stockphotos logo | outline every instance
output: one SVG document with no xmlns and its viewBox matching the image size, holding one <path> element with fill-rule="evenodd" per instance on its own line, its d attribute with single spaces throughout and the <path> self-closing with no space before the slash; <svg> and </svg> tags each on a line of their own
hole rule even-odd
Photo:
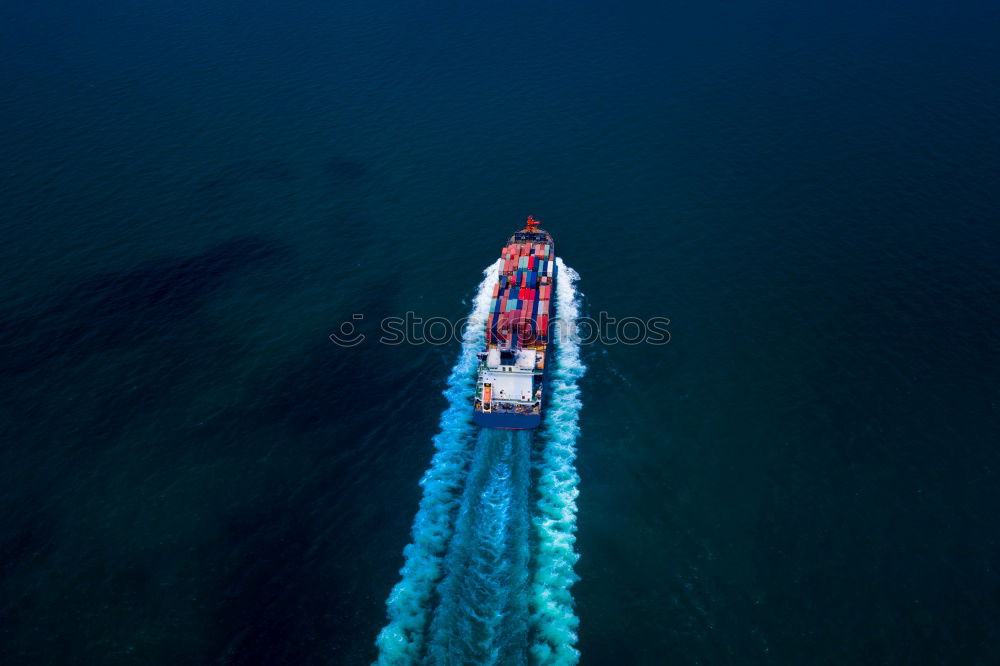
<svg viewBox="0 0 1000 666">
<path fill-rule="evenodd" d="M 668 328 L 671 320 L 665 317 L 653 317 L 645 319 L 634 317 L 614 318 L 604 311 L 595 317 L 583 317 L 569 323 L 558 319 L 548 323 L 548 339 L 560 342 L 569 341 L 585 345 L 598 343 L 604 345 L 636 345 L 645 344 L 659 346 L 669 343 L 671 338 Z M 395 316 L 382 318 L 379 322 L 380 335 L 376 342 L 385 345 L 443 345 L 463 339 L 469 326 L 485 327 L 485 320 L 474 321 L 467 317 L 455 320 L 442 317 L 421 318 L 409 310 L 403 317 Z M 349 348 L 365 343 L 369 336 L 360 330 L 367 317 L 361 313 L 353 313 L 349 319 L 345 319 L 329 337 L 338 346 Z M 526 323 L 521 324 L 523 330 L 536 330 L 538 321 L 530 317 Z"/>
</svg>

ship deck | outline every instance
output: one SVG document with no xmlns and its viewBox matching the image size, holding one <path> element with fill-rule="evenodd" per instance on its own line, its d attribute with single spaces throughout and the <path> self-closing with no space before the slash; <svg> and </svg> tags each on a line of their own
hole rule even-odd
<svg viewBox="0 0 1000 666">
<path fill-rule="evenodd" d="M 486 323 L 486 348 L 479 356 L 481 362 L 478 370 L 474 412 L 474 421 L 484 426 L 507 428 L 534 428 L 540 423 L 549 319 L 555 314 L 551 301 L 556 271 L 554 244 L 549 233 L 539 228 L 530 216 L 526 228 L 515 233 L 501 252 L 503 263 L 497 282 L 493 289 L 492 300 Z"/>
</svg>

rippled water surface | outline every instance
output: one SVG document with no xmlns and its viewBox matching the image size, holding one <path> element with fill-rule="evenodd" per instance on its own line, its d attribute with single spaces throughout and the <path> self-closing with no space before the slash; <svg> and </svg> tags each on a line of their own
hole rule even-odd
<svg viewBox="0 0 1000 666">
<path fill-rule="evenodd" d="M 421 636 L 420 659 L 446 654 L 505 664 L 580 654 L 581 664 L 992 664 L 1000 657 L 998 549 L 998 246 L 1000 13 L 994 3 L 623 3 L 181 2 L 56 0 L 0 7 L 0 230 L 0 654 L 11 664 L 368 664 L 380 657 L 376 639 L 394 622 L 392 598 Z M 668 346 L 583 345 L 564 386 L 579 428 L 505 437 L 462 430 L 454 485 L 445 487 L 447 534 L 426 533 L 435 571 L 411 598 L 389 596 L 406 578 L 404 548 L 419 541 L 429 473 L 447 430 L 462 345 L 387 346 L 372 343 L 386 315 L 463 317 L 476 308 L 477 287 L 507 236 L 530 213 L 543 221 L 577 280 L 580 314 L 671 318 Z M 326 337 L 355 312 L 367 342 L 344 350 Z M 574 523 L 561 502 L 579 489 Z"/>
</svg>

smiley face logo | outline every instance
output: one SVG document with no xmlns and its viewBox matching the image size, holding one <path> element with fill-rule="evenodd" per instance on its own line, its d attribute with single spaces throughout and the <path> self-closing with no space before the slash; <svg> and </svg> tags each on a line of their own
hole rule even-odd
<svg viewBox="0 0 1000 666">
<path fill-rule="evenodd" d="M 354 323 L 348 320 L 341 323 L 338 330 L 329 335 L 330 340 L 339 346 L 348 348 L 356 346 L 365 340 L 366 336 L 357 331 Z M 356 313 L 352 315 L 352 320 L 358 321 L 365 319 L 363 314 Z"/>
</svg>

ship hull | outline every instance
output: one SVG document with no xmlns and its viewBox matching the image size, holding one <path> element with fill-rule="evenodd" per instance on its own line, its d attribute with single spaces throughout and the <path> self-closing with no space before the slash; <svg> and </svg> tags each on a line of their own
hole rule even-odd
<svg viewBox="0 0 1000 666">
<path fill-rule="evenodd" d="M 514 430 L 522 430 L 538 428 L 541 424 L 542 419 L 541 414 L 520 414 L 486 413 L 478 411 L 474 411 L 473 416 L 474 423 L 484 427 Z"/>
</svg>

